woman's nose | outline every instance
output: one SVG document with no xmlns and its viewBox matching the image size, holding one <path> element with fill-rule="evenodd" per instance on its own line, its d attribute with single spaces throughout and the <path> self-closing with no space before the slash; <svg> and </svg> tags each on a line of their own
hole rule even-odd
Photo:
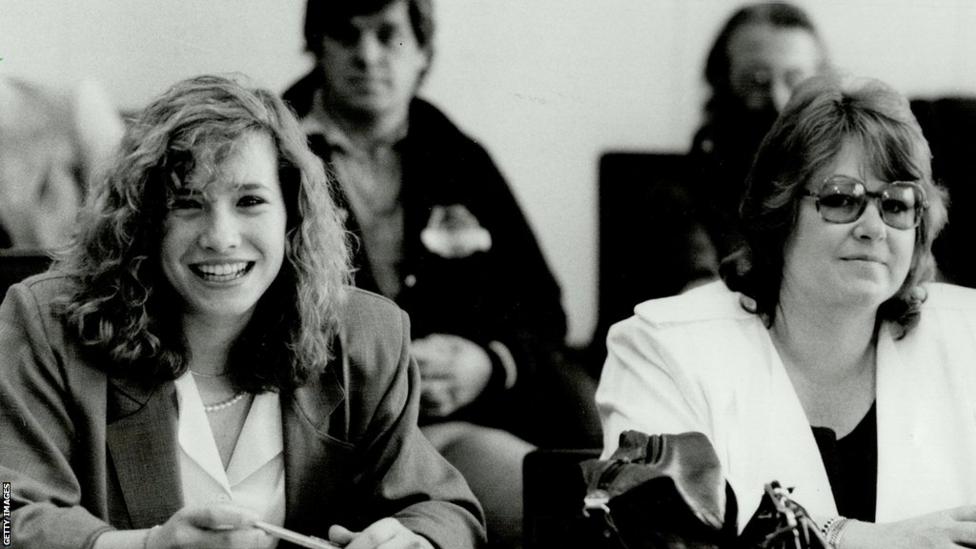
<svg viewBox="0 0 976 549">
<path fill-rule="evenodd" d="M 856 220 L 855 224 L 854 233 L 857 238 L 873 240 L 883 240 L 887 234 L 887 228 L 877 204 L 877 200 L 869 200 L 862 215 Z"/>
<path fill-rule="evenodd" d="M 223 252 L 236 248 L 241 241 L 239 221 L 233 213 L 226 211 L 226 208 L 214 207 L 207 213 L 204 227 L 200 237 L 200 245 L 207 249 L 219 252 Z"/>
</svg>

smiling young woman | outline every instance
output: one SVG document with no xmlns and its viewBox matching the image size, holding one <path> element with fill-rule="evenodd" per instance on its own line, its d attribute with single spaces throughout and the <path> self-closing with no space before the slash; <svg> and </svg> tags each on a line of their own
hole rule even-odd
<svg viewBox="0 0 976 549">
<path fill-rule="evenodd" d="M 347 286 L 351 274 L 346 238 L 323 166 L 310 151 L 295 116 L 273 93 L 222 77 L 202 76 L 178 83 L 146 107 L 130 125 L 113 166 L 97 188 L 76 241 L 47 273 L 13 286 L 0 310 L 0 477 L 12 483 L 13 539 L 23 548 L 93 548 L 272 547 L 277 541 L 264 532 L 280 527 L 361 547 L 477 547 L 484 539 L 481 510 L 461 477 L 431 446 L 418 429 L 418 374 L 409 349 L 409 320 L 389 300 Z"/>
</svg>

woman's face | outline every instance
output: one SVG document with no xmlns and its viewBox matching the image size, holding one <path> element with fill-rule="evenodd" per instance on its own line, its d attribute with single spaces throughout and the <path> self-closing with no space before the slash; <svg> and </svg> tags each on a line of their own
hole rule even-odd
<svg viewBox="0 0 976 549">
<path fill-rule="evenodd" d="M 234 151 L 223 163 L 217 179 L 203 186 L 204 182 L 194 180 L 170 199 L 169 212 L 165 220 L 161 252 L 162 271 L 183 302 L 184 314 L 202 319 L 246 323 L 260 298 L 275 279 L 282 265 L 285 250 L 286 210 L 278 177 L 276 152 L 268 135 L 256 132 L 240 138 Z"/>
<path fill-rule="evenodd" d="M 752 111 L 774 110 L 780 113 L 788 101 L 793 91 L 802 81 L 818 72 L 823 61 L 823 54 L 816 37 L 804 28 L 777 27 L 767 23 L 748 23 L 736 30 L 730 38 L 728 46 L 730 81 L 733 93 L 739 98 L 745 108 Z"/>
<path fill-rule="evenodd" d="M 906 279 L 911 264 L 915 239 L 915 229 L 896 229 L 883 222 L 875 200 L 869 200 L 866 209 L 859 218 L 849 223 L 828 223 L 820 217 L 814 197 L 802 198 L 795 227 L 785 246 L 783 287 L 781 293 L 803 301 L 847 307 L 851 306 L 876 308 L 898 291 Z M 866 168 L 862 147 L 855 141 L 847 140 L 828 169 L 808 185 L 809 190 L 816 191 L 825 176 L 844 175 L 856 178 L 863 182 L 869 192 L 877 192 L 887 184 Z"/>
</svg>

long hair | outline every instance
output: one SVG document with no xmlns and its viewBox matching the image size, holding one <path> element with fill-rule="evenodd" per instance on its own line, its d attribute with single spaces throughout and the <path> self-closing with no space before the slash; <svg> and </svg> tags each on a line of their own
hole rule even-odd
<svg viewBox="0 0 976 549">
<path fill-rule="evenodd" d="M 114 375 L 154 383 L 180 376 L 187 369 L 190 357 L 180 326 L 179 298 L 161 271 L 160 258 L 167 199 L 191 173 L 216 174 L 243 137 L 256 132 L 269 135 L 277 155 L 279 179 L 287 213 L 284 262 L 276 278 L 259 301 L 250 322 L 230 351 L 231 379 L 238 387 L 252 391 L 286 389 L 303 384 L 312 372 L 321 371 L 329 361 L 350 274 L 350 261 L 345 231 L 330 195 L 330 184 L 320 161 L 307 148 L 305 137 L 293 113 L 272 93 L 222 76 L 200 76 L 177 83 L 138 114 L 125 133 L 119 151 L 104 180 L 95 189 L 83 214 L 83 227 L 77 240 L 58 258 L 55 267 L 71 276 L 77 283 L 57 307 L 70 333 Z"/>
<path fill-rule="evenodd" d="M 707 55 L 704 72 L 704 78 L 712 93 L 705 106 L 706 117 L 710 119 L 721 114 L 726 108 L 737 103 L 730 78 L 731 62 L 729 52 L 729 44 L 734 34 L 742 27 L 749 24 L 766 24 L 778 29 L 798 29 L 807 31 L 814 37 L 823 55 L 824 69 L 827 64 L 824 44 L 812 20 L 807 13 L 795 5 L 784 2 L 763 2 L 744 6 L 731 15 L 720 31 Z"/>
<path fill-rule="evenodd" d="M 931 249 L 934 240 L 947 221 L 945 192 L 932 181 L 930 148 L 904 97 L 880 81 L 824 75 L 812 78 L 801 84 L 762 143 L 750 172 L 740 210 L 744 246 L 722 262 L 720 272 L 728 287 L 755 300 L 755 310 L 769 326 L 774 322 L 783 275 L 785 244 L 795 228 L 802 193 L 807 184 L 823 176 L 847 140 L 854 139 L 865 153 L 866 166 L 885 181 L 916 180 L 926 194 L 928 205 L 916 230 L 913 255 L 908 275 L 899 290 L 879 308 L 878 317 L 901 325 L 903 337 L 917 322 L 921 304 L 925 298 L 921 285 L 934 277 L 935 263 Z"/>
</svg>

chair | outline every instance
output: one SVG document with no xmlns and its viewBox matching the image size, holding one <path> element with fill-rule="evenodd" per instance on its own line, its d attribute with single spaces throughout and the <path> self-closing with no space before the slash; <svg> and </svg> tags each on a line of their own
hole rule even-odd
<svg viewBox="0 0 976 549">
<path fill-rule="evenodd" d="M 595 531 L 589 529 L 582 514 L 583 500 L 586 489 L 579 463 L 587 459 L 599 457 L 600 449 L 538 449 L 529 453 L 523 461 L 524 519 L 523 525 L 524 537 L 524 549 L 561 549 L 577 547 L 602 547 Z"/>
<path fill-rule="evenodd" d="M 973 170 L 972 161 L 976 156 L 976 97 L 944 97 L 936 99 L 916 99 L 911 101 L 911 107 L 930 145 L 933 155 L 933 177 L 948 189 L 950 201 L 949 208 L 949 224 L 934 244 L 933 249 L 941 274 L 946 281 L 976 288 L 976 263 L 971 260 L 972 239 L 976 232 L 976 188 L 973 184 Z"/>
<path fill-rule="evenodd" d="M 14 248 L 0 249 L 0 292 L 0 296 L 5 296 L 8 288 L 13 284 L 20 281 L 29 276 L 45 271 L 52 262 L 51 256 L 42 250 Z"/>
<path fill-rule="evenodd" d="M 639 152 L 609 152 L 602 155 L 599 164 L 598 245 L 598 319 L 589 354 L 590 367 L 598 371 L 606 355 L 605 338 L 610 325 L 631 316 L 635 305 L 648 299 L 678 294 L 697 274 L 692 242 L 696 221 L 688 188 L 691 178 L 687 156 L 683 154 Z"/>
</svg>

